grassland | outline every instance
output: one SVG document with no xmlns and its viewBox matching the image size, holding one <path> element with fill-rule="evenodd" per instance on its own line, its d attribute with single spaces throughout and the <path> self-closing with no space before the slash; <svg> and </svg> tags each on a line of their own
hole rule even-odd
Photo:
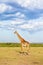
<svg viewBox="0 0 43 65">
<path fill-rule="evenodd" d="M 20 43 L 0 43 L 0 47 L 20 47 Z M 30 43 L 30 47 L 43 47 L 43 43 Z"/>
<path fill-rule="evenodd" d="M 2 44 L 4 43 L 0 44 L 0 65 L 43 65 L 43 44 L 39 45 L 41 44 L 35 45 L 37 44 L 31 44 L 30 46 L 30 50 L 28 55 L 20 53 L 21 50 L 20 45 L 21 44 L 14 44 L 10 43 L 9 45 L 9 43 L 5 44 L 6 43 Z"/>
</svg>

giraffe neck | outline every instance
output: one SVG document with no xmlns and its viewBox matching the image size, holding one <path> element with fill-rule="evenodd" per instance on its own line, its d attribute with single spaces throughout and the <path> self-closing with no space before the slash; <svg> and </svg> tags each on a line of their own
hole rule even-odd
<svg viewBox="0 0 43 65">
<path fill-rule="evenodd" d="M 21 42 L 24 41 L 25 41 L 17 32 L 16 34 Z"/>
</svg>

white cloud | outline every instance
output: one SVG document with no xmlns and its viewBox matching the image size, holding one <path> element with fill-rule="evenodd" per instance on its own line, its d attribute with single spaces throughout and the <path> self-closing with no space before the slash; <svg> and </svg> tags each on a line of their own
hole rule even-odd
<svg viewBox="0 0 43 65">
<path fill-rule="evenodd" d="M 21 6 L 26 7 L 31 9 L 38 8 L 39 9 L 43 9 L 43 0 L 17 0 L 15 1 L 21 5 Z"/>
<path fill-rule="evenodd" d="M 25 18 L 25 15 L 23 13 L 19 12 L 16 12 L 18 13 L 12 14 L 13 13 L 5 15 L 4 13 L 3 17 L 16 17 L 19 19 L 20 18 L 21 19 Z M 14 12 L 16 10 L 15 8 Z M 13 19 L 15 18 L 11 18 Z"/>
<path fill-rule="evenodd" d="M 3 3 L 1 3 L 0 6 L 0 13 L 2 13 L 6 11 L 7 10 L 12 10 L 12 7 L 9 5 L 7 5 Z"/>
<path fill-rule="evenodd" d="M 25 21 L 22 19 L 18 19 L 10 21 L 10 24 L 14 25 L 15 24 L 21 24 Z"/>
<path fill-rule="evenodd" d="M 26 25 L 25 23 L 22 25 L 20 25 L 20 28 L 24 29 L 33 30 L 43 29 L 43 17 L 41 17 L 41 18 L 28 21 L 27 21 Z"/>
<path fill-rule="evenodd" d="M 20 17 L 23 18 L 26 16 L 23 14 L 21 14 Z"/>
<path fill-rule="evenodd" d="M 0 22 L 0 26 L 2 23 L 3 22 Z"/>
<path fill-rule="evenodd" d="M 29 24 L 24 24 L 20 26 L 20 27 L 24 29 L 28 29 L 33 28 L 33 25 Z"/>
<path fill-rule="evenodd" d="M 18 19 L 5 21 L 0 21 L 0 29 L 2 26 L 5 30 L 5 28 L 13 30 L 15 27 L 20 29 L 31 30 L 29 31 L 34 30 L 43 29 L 43 17 L 38 18 L 40 19 L 28 20 L 29 21 L 22 19 Z"/>
<path fill-rule="evenodd" d="M 1 0 L 0 2 L 15 2 L 19 4 L 24 7 L 26 7 L 32 9 L 36 8 L 41 9 L 43 9 L 43 0 Z"/>
<path fill-rule="evenodd" d="M 21 19 L 17 19 L 15 20 L 10 20 L 4 21 L 0 21 L 0 27 L 2 27 L 6 28 L 7 27 L 9 29 L 11 29 L 15 27 L 17 23 L 19 25 L 23 23 L 24 21 Z M 18 26 L 17 25 L 17 27 L 18 27 Z"/>
<path fill-rule="evenodd" d="M 13 21 L 9 24 L 13 25 L 17 24 L 21 24 L 21 22 Z"/>
<path fill-rule="evenodd" d="M 25 16 L 23 13 L 19 12 L 18 12 L 14 15 L 17 16 L 20 18 L 24 18 Z"/>
<path fill-rule="evenodd" d="M 18 16 L 22 13 L 18 12 L 14 15 Z"/>
</svg>

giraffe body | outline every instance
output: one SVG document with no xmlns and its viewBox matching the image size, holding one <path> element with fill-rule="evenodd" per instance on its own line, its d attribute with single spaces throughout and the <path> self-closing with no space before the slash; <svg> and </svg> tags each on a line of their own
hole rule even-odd
<svg viewBox="0 0 43 65">
<path fill-rule="evenodd" d="M 28 49 L 26 50 L 29 51 L 29 42 L 24 40 L 19 34 L 16 30 L 14 33 L 16 33 L 16 34 L 18 37 L 20 41 L 21 45 L 21 51 L 24 51 L 24 48 Z"/>
</svg>

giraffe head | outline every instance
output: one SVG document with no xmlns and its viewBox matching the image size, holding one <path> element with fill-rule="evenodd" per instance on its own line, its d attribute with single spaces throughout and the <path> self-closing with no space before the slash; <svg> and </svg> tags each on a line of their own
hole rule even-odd
<svg viewBox="0 0 43 65">
<path fill-rule="evenodd" d="M 13 32 L 16 33 L 17 33 L 17 31 Z"/>
</svg>

